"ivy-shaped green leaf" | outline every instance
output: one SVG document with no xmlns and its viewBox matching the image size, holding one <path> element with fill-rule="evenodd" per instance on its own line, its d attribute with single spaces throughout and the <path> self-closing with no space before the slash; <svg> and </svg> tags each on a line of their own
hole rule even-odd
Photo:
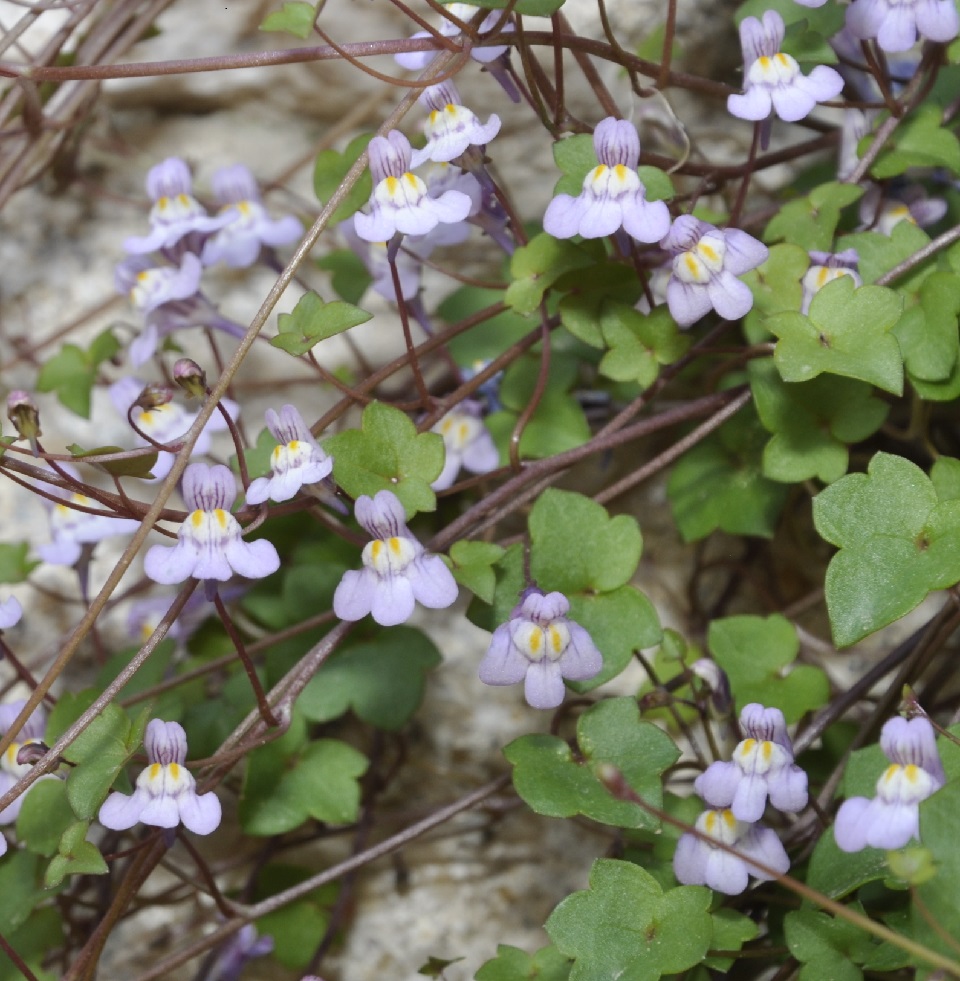
<svg viewBox="0 0 960 981">
<path fill-rule="evenodd" d="M 68 825 L 73 823 L 74 817 L 66 797 L 66 784 L 60 779 L 41 779 L 36 782 L 24 796 L 16 824 L 18 841 L 32 852 L 49 857 L 57 852 L 61 838 Z"/>
<path fill-rule="evenodd" d="M 41 392 L 55 391 L 60 403 L 81 417 L 90 418 L 91 394 L 99 365 L 120 351 L 120 343 L 109 328 L 96 337 L 86 351 L 74 344 L 64 344 L 57 354 L 47 359 L 40 370 L 36 384 L 37 390 Z"/>
<path fill-rule="evenodd" d="M 507 945 L 498 945 L 496 958 L 486 962 L 475 974 L 475 981 L 568 981 L 572 965 L 570 959 L 561 954 L 554 945 L 542 948 L 532 955 L 528 955 L 521 949 Z"/>
<path fill-rule="evenodd" d="M 59 843 L 58 854 L 51 859 L 45 874 L 44 883 L 47 888 L 55 888 L 69 875 L 105 875 L 109 870 L 103 857 L 96 845 L 85 839 L 90 826 L 90 820 L 81 820 L 71 824 L 64 832 Z"/>
<path fill-rule="evenodd" d="M 380 634 L 373 642 L 350 645 L 323 664 L 298 698 L 297 705 L 307 719 L 317 722 L 327 722 L 342 715 L 351 709 L 364 721 L 383 729 L 396 731 L 409 721 L 421 702 L 427 674 L 441 662 L 440 652 L 427 636 L 414 628 L 399 626 Z"/>
<path fill-rule="evenodd" d="M 272 836 L 292 830 L 311 818 L 331 824 L 347 824 L 357 819 L 360 799 L 359 777 L 367 770 L 368 762 L 364 755 L 349 745 L 338 740 L 322 739 L 310 744 L 290 762 L 277 759 L 278 751 L 271 745 L 250 754 L 240 810 L 241 823 L 247 835 Z"/>
<path fill-rule="evenodd" d="M 817 187 L 803 198 L 784 204 L 765 229 L 764 240 L 769 243 L 785 241 L 807 250 L 831 251 L 835 232 L 843 209 L 858 200 L 864 192 L 859 186 L 837 182 L 831 182 Z"/>
<path fill-rule="evenodd" d="M 645 869 L 630 863 L 611 859 L 598 859 L 591 870 L 589 889 L 569 895 L 553 912 L 546 923 L 547 933 L 560 952 L 575 959 L 569 981 L 657 981 L 661 976 L 680 973 L 701 962 L 710 946 L 714 928 L 708 911 L 713 897 L 710 890 L 700 886 L 682 886 L 665 891 Z"/>
<path fill-rule="evenodd" d="M 583 248 L 569 241 L 557 239 L 545 233 L 541 233 L 530 240 L 528 244 L 517 249 L 511 258 L 510 271 L 513 280 L 506 290 L 504 300 L 516 313 L 529 314 L 537 309 L 545 293 L 559 277 L 568 272 L 593 265 L 594 261 L 589 248 Z"/>
<path fill-rule="evenodd" d="M 296 356 L 303 355 L 321 341 L 372 319 L 372 314 L 342 300 L 324 302 L 320 296 L 311 290 L 300 298 L 291 314 L 280 314 L 278 318 L 278 335 L 270 339 L 270 344 Z"/>
<path fill-rule="evenodd" d="M 451 569 L 457 582 L 469 589 L 484 602 L 493 603 L 496 584 L 496 574 L 493 567 L 504 555 L 504 549 L 493 543 L 466 540 L 455 542 L 450 550 Z"/>
<path fill-rule="evenodd" d="M 824 372 L 861 380 L 899 396 L 903 388 L 903 361 L 898 343 L 891 330 L 900 318 L 903 300 L 894 290 L 873 286 L 856 287 L 850 276 L 842 276 L 828 284 L 813 297 L 808 317 L 797 313 L 785 313 L 769 317 L 764 325 L 779 338 L 773 359 L 784 380 L 790 382 L 808 381 Z"/>
<path fill-rule="evenodd" d="M 822 669 L 812 665 L 794 665 L 799 649 L 799 643 L 794 626 L 782 616 L 775 614 L 768 617 L 746 615 L 717 619 L 711 622 L 708 632 L 708 644 L 716 662 L 726 672 L 738 708 L 755 701 L 780 709 L 788 723 L 796 722 L 805 714 L 828 703 L 830 692 L 829 681 Z"/>
<path fill-rule="evenodd" d="M 887 149 L 883 150 L 870 169 L 871 176 L 881 180 L 897 176 L 914 167 L 935 168 L 945 168 L 956 175 L 960 175 L 960 141 L 953 132 L 942 124 L 942 111 L 938 105 L 925 105 L 908 115 L 893 133 Z M 865 153 L 873 139 L 868 136 L 861 144 L 861 149 Z"/>
<path fill-rule="evenodd" d="M 603 308 L 600 324 L 604 341 L 609 348 L 599 365 L 600 373 L 615 381 L 636 383 L 645 389 L 657 379 L 661 365 L 672 364 L 685 354 L 691 343 L 689 335 L 681 333 L 666 307 L 660 306 L 647 315 L 618 303 L 609 303 Z"/>
<path fill-rule="evenodd" d="M 331 274 L 331 284 L 335 293 L 344 301 L 350 304 L 357 304 L 366 292 L 373 279 L 360 258 L 351 249 L 336 249 L 316 260 L 317 267 Z"/>
<path fill-rule="evenodd" d="M 668 482 L 668 493 L 674 518 L 685 542 L 699 540 L 717 529 L 736 535 L 772 536 L 787 494 L 787 486 L 764 477 L 761 457 L 769 435 L 760 424 L 755 411 L 749 405 L 699 444 L 683 455 L 674 467 Z"/>
<path fill-rule="evenodd" d="M 798 246 L 788 243 L 780 243 L 771 247 L 766 261 L 758 267 L 745 273 L 742 278 L 754 294 L 754 304 L 745 321 L 745 329 L 749 340 L 753 343 L 759 343 L 769 338 L 769 332 L 764 324 L 765 318 L 771 314 L 800 310 L 802 298 L 801 281 L 810 264 L 809 253 Z"/>
<path fill-rule="evenodd" d="M 555 351 L 552 357 L 546 386 L 534 412 L 527 422 L 520 440 L 520 453 L 523 458 L 545 458 L 582 445 L 590 438 L 590 427 L 582 407 L 570 391 L 575 382 L 578 368 L 576 358 Z M 500 386 L 499 396 L 504 408 L 487 416 L 487 426 L 503 458 L 508 458 L 510 440 L 519 416 L 530 404 L 537 387 L 540 370 L 540 354 L 533 353 L 517 359 L 506 371 Z"/>
<path fill-rule="evenodd" d="M 363 410 L 360 429 L 351 429 L 335 435 L 325 441 L 325 449 L 334 457 L 334 478 L 346 493 L 355 498 L 361 495 L 373 496 L 380 490 L 391 490 L 403 503 L 409 520 L 417 511 L 431 511 L 436 509 L 436 497 L 430 485 L 440 474 L 444 460 L 443 439 L 438 433 L 418 433 L 412 421 L 397 409 L 374 401 Z"/>
<path fill-rule="evenodd" d="M 896 620 L 914 608 L 932 590 L 949 587 L 960 580 L 960 500 L 940 501 L 932 481 L 910 460 L 880 452 L 871 459 L 867 473 L 849 474 L 821 492 L 813 501 L 814 522 L 821 536 L 840 549 L 828 565 L 825 587 L 827 605 L 836 645 L 844 647 Z"/>
<path fill-rule="evenodd" d="M 785 383 L 770 359 L 751 361 L 749 368 L 751 387 L 760 420 L 772 436 L 763 451 L 763 474 L 771 479 L 788 483 L 796 483 L 815 477 L 826 483 L 832 482 L 845 474 L 848 466 L 848 445 L 867 438 L 881 426 L 889 410 L 889 405 L 874 396 L 871 386 L 851 379 L 823 376 L 801 383 Z"/>
<path fill-rule="evenodd" d="M 877 279 L 929 244 L 930 238 L 922 229 L 912 222 L 903 220 L 895 225 L 888 236 L 875 231 L 858 232 L 845 235 L 838 240 L 836 247 L 838 251 L 854 248 L 859 256 L 858 267 L 863 282 L 868 285 L 875 283 Z M 932 264 L 925 263 L 897 279 L 897 290 L 904 294 L 915 292 L 924 278 L 932 271 Z"/>
<path fill-rule="evenodd" d="M 613 797 L 597 775 L 604 766 L 614 765 L 636 794 L 657 809 L 662 805 L 661 775 L 679 756 L 679 751 L 670 738 L 655 724 L 640 720 L 637 702 L 630 697 L 603 700 L 588 710 L 578 719 L 577 736 L 583 762 L 574 760 L 570 747 L 565 741 L 553 736 L 537 734 L 520 737 L 504 748 L 504 755 L 514 765 L 513 782 L 518 793 L 530 807 L 538 813 L 553 817 L 570 817 L 579 813 L 601 823 L 622 827 L 656 829 L 659 823 L 649 812 L 635 803 Z"/>
<path fill-rule="evenodd" d="M 920 287 L 918 304 L 907 310 L 893 330 L 902 352 L 906 370 L 911 382 L 943 382 L 951 376 L 960 358 L 960 336 L 958 332 L 957 319 L 960 312 L 960 281 L 956 275 L 944 272 L 934 272 L 924 280 Z"/>
</svg>

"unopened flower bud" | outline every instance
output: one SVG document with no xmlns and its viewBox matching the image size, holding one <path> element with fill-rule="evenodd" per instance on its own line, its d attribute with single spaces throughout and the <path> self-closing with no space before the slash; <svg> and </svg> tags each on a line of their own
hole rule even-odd
<svg viewBox="0 0 960 981">
<path fill-rule="evenodd" d="M 170 403 L 173 399 L 174 395 L 174 390 L 167 386 L 164 386 L 157 383 L 150 383 L 145 386 L 136 399 L 133 404 L 138 407 L 143 409 L 148 410 Z"/>
<path fill-rule="evenodd" d="M 203 398 L 207 392 L 207 385 L 205 373 L 196 362 L 188 358 L 181 358 L 174 364 L 173 375 L 175 381 L 190 397 Z"/>
<path fill-rule="evenodd" d="M 7 401 L 8 417 L 13 424 L 20 437 L 29 441 L 33 450 L 34 456 L 38 455 L 37 439 L 42 433 L 40 426 L 38 408 L 28 393 L 22 390 L 13 390 L 8 394 Z"/>
<path fill-rule="evenodd" d="M 40 740 L 22 744 L 17 752 L 16 761 L 18 765 L 34 765 L 49 751 L 49 747 Z"/>
</svg>

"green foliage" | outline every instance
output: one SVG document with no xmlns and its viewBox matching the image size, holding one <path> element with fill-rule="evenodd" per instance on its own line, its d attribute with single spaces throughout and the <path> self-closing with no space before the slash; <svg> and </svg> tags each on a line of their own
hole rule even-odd
<svg viewBox="0 0 960 981">
<path fill-rule="evenodd" d="M 520 0 L 510 9 L 519 14 L 537 16 L 548 16 L 559 10 L 566 0 Z M 475 6 L 487 9 L 503 9 L 507 7 L 509 0 L 476 0 Z"/>
<path fill-rule="evenodd" d="M 821 836 L 810 859 L 806 881 L 809 886 L 833 899 L 841 899 L 867 883 L 884 879 L 889 874 L 884 851 L 868 847 L 857 853 L 843 853 L 837 845 L 831 830 Z M 879 760 L 875 761 L 880 766 L 872 768 L 872 778 L 869 787 L 864 787 L 864 793 L 873 796 L 877 780 L 885 764 Z"/>
<path fill-rule="evenodd" d="M 825 705 L 830 695 L 829 681 L 822 669 L 808 665 L 794 665 L 799 649 L 799 642 L 793 625 L 782 616 L 775 614 L 768 617 L 744 615 L 712 620 L 708 632 L 708 645 L 717 663 L 727 674 L 738 709 L 753 701 L 781 709 L 788 723 L 796 722 L 807 712 Z"/>
<path fill-rule="evenodd" d="M 862 968 L 875 971 L 889 971 L 896 970 L 910 963 L 910 958 L 901 950 L 877 939 L 851 923 L 818 911 L 805 909 L 788 912 L 784 922 L 786 941 L 794 957 L 803 964 L 800 974 L 801 981 L 820 981 L 826 977 L 840 981 L 860 981 L 863 976 Z M 864 909 L 858 904 L 853 904 L 853 909 L 862 914 Z"/>
<path fill-rule="evenodd" d="M 496 958 L 486 962 L 475 974 L 475 981 L 568 981 L 572 963 L 553 946 L 546 946 L 530 956 L 520 949 L 507 945 L 498 945 Z"/>
<path fill-rule="evenodd" d="M 492 603 L 495 595 L 496 575 L 493 566 L 503 557 L 505 550 L 496 544 L 478 541 L 463 541 L 454 542 L 450 550 L 451 569 L 457 582 L 469 589 L 478 597 L 486 603 Z"/>
<path fill-rule="evenodd" d="M 606 767 L 614 766 L 636 794 L 655 808 L 662 806 L 661 774 L 679 758 L 679 751 L 670 738 L 654 724 L 640 719 L 638 706 L 632 697 L 601 700 L 578 719 L 577 737 L 582 763 L 575 760 L 569 745 L 557 737 L 537 734 L 522 736 L 506 746 L 503 753 L 514 766 L 513 782 L 518 793 L 536 813 L 554 817 L 570 817 L 579 813 L 601 823 L 627 828 L 657 828 L 659 821 L 638 804 L 614 798 L 599 777 Z"/>
<path fill-rule="evenodd" d="M 772 536 L 787 493 L 785 486 L 764 476 L 762 459 L 768 436 L 752 408 L 747 407 L 682 456 L 673 469 L 668 484 L 668 493 L 674 518 L 684 541 L 696 541 L 717 530 L 737 535 Z"/>
<path fill-rule="evenodd" d="M 758 267 L 745 274 L 742 279 L 751 289 L 754 295 L 754 308 L 748 313 L 745 323 L 748 339 L 755 344 L 769 338 L 769 332 L 763 324 L 768 315 L 788 311 L 798 311 L 801 305 L 802 293 L 801 279 L 809 267 L 810 261 L 807 251 L 797 245 L 781 243 L 770 247 L 768 259 Z"/>
<path fill-rule="evenodd" d="M 44 907 L 33 911 L 29 919 L 13 932 L 4 934 L 4 938 L 32 971 L 37 981 L 56 981 L 56 975 L 42 968 L 42 964 L 48 960 L 49 952 L 61 944 L 65 932 L 58 910 L 48 907 Z M 7 956 L 0 958 L 0 981 L 23 981 L 23 974 Z"/>
<path fill-rule="evenodd" d="M 47 359 L 40 369 L 36 384 L 37 390 L 41 392 L 56 392 L 59 402 L 76 414 L 89 419 L 91 403 L 91 394 L 100 364 L 116 355 L 120 349 L 120 343 L 109 328 L 97 336 L 86 350 L 70 343 L 64 344 L 58 353 Z"/>
<path fill-rule="evenodd" d="M 328 722 L 352 709 L 360 719 L 380 728 L 395 731 L 407 723 L 421 703 L 427 674 L 441 662 L 440 652 L 428 637 L 414 628 L 399 626 L 383 632 L 373 641 L 348 646 L 323 664 L 298 698 L 297 705 L 307 719 L 317 722 Z"/>
<path fill-rule="evenodd" d="M 603 308 L 600 324 L 604 340 L 609 349 L 600 362 L 599 370 L 602 375 L 620 382 L 633 381 L 645 389 L 657 379 L 660 365 L 671 364 L 684 355 L 690 346 L 690 336 L 681 333 L 666 307 L 661 306 L 646 315 L 624 305 L 610 303 Z"/>
<path fill-rule="evenodd" d="M 614 303 L 619 308 L 632 309 L 644 293 L 632 269 L 620 262 L 606 260 L 598 263 L 587 271 L 578 271 L 559 278 L 556 285 L 557 290 L 564 292 L 558 307 L 563 325 L 575 338 L 592 347 L 603 349 L 611 344 L 604 337 L 601 321 L 604 312 Z"/>
<path fill-rule="evenodd" d="M 416 427 L 406 415 L 393 407 L 374 401 L 363 410 L 360 429 L 350 429 L 329 438 L 324 447 L 334 458 L 334 477 L 339 486 L 353 498 L 363 495 L 374 496 L 379 490 L 391 490 L 404 505 L 408 519 L 419 511 L 433 511 L 436 506 L 436 497 L 429 484 L 438 477 L 443 467 L 444 453 L 442 437 L 435 433 L 417 433 Z"/>
<path fill-rule="evenodd" d="M 590 426 L 579 403 L 569 391 L 576 379 L 576 364 L 573 358 L 554 352 L 542 397 L 524 429 L 520 441 L 520 453 L 523 458 L 544 458 L 580 446 L 590 438 Z M 520 414 L 529 407 L 537 386 L 540 370 L 540 356 L 534 353 L 518 358 L 505 372 L 500 388 L 500 399 L 504 408 L 487 417 L 486 423 L 503 458 L 507 457 L 509 444 Z"/>
<path fill-rule="evenodd" d="M 81 820 L 68 825 L 59 842 L 58 853 L 51 860 L 45 873 L 44 882 L 48 888 L 55 888 L 69 875 L 100 875 L 107 874 L 108 868 L 104 859 L 97 846 L 85 839 L 90 827 L 90 820 Z"/>
<path fill-rule="evenodd" d="M 763 452 L 763 475 L 789 484 L 815 477 L 827 484 L 845 475 L 848 465 L 848 445 L 867 438 L 881 426 L 889 410 L 888 404 L 873 396 L 871 387 L 856 380 L 823 376 L 801 383 L 785 383 L 770 359 L 751 361 L 749 368 L 751 388 L 760 421 L 772 435 Z"/>
<path fill-rule="evenodd" d="M 66 785 L 61 779 L 40 779 L 26 792 L 16 823 L 18 841 L 31 851 L 49 858 L 56 853 L 63 833 L 74 820 L 66 795 Z"/>
<path fill-rule="evenodd" d="M 82 819 L 93 819 L 115 778 L 129 758 L 141 744 L 147 718 L 146 709 L 133 721 L 117 703 L 111 703 L 100 712 L 91 723 L 64 751 L 63 758 L 73 764 L 66 781 L 66 796 L 75 815 Z M 92 704 L 98 693 L 94 688 L 77 694 L 63 693 L 51 713 L 47 728 L 46 739 L 53 741 Z"/>
<path fill-rule="evenodd" d="M 533 237 L 528 244 L 517 249 L 510 260 L 510 272 L 513 279 L 504 296 L 505 302 L 519 314 L 530 314 L 537 310 L 546 292 L 563 274 L 593 265 L 594 260 L 590 246 L 585 248 L 565 240 L 558 240 L 544 232 Z"/>
<path fill-rule="evenodd" d="M 302 897 L 258 919 L 255 924 L 260 935 L 271 935 L 274 940 L 273 957 L 288 970 L 300 973 L 306 968 L 329 927 L 330 911 L 337 895 L 337 886 L 332 884 L 312 890 Z M 270 863 L 257 878 L 256 900 L 262 900 L 298 885 L 314 873 L 299 866 Z"/>
<path fill-rule="evenodd" d="M 290 744 L 303 741 L 303 736 L 292 739 L 282 738 L 255 751 L 249 755 L 239 810 L 241 824 L 247 835 L 262 836 L 282 834 L 298 827 L 311 818 L 330 824 L 347 824 L 358 818 L 360 795 L 359 779 L 367 769 L 368 763 L 364 755 L 344 742 L 332 739 L 321 739 L 299 747 L 291 755 Z"/>
<path fill-rule="evenodd" d="M 509 308 L 451 339 L 449 346 L 450 352 L 459 365 L 476 366 L 481 362 L 491 360 L 529 333 L 534 324 Z M 438 315 L 447 325 L 453 325 L 503 301 L 503 291 L 472 286 L 463 286 L 446 297 L 436 310 Z"/>
<path fill-rule="evenodd" d="M 28 542 L 0 543 L 0 583 L 15 583 L 24 581 L 35 568 L 39 565 L 39 561 L 28 558 L 30 547 Z"/>
<path fill-rule="evenodd" d="M 341 299 L 327 303 L 315 292 L 309 291 L 300 298 L 291 314 L 280 314 L 278 318 L 278 335 L 269 340 L 272 345 L 297 356 L 303 355 L 321 341 L 370 320 L 373 315 Z"/>
<path fill-rule="evenodd" d="M 358 303 L 370 285 L 373 279 L 360 258 L 351 249 L 337 249 L 316 260 L 317 267 L 331 273 L 331 283 L 334 290 L 341 299 L 350 305 Z"/>
<path fill-rule="evenodd" d="M 916 225 L 909 221 L 900 221 L 887 236 L 874 231 L 852 233 L 841 237 L 837 243 L 837 250 L 856 249 L 859 257 L 858 268 L 865 284 L 872 284 L 880 277 L 929 244 L 929 236 Z M 897 279 L 898 290 L 902 293 L 916 290 L 922 280 L 930 271 L 929 265 L 921 265 L 918 269 Z"/>
<path fill-rule="evenodd" d="M 816 188 L 805 197 L 786 203 L 768 224 L 764 234 L 764 241 L 769 243 L 784 241 L 800 247 L 805 250 L 831 251 L 835 232 L 844 209 L 859 199 L 864 192 L 859 186 L 831 181 Z"/>
<path fill-rule="evenodd" d="M 321 204 L 327 203 L 340 186 L 351 167 L 365 151 L 373 134 L 365 133 L 354 138 L 343 151 L 329 150 L 322 151 L 316 158 L 313 175 L 313 183 L 314 191 Z M 372 180 L 368 169 L 361 176 L 331 217 L 330 222 L 331 226 L 350 217 L 366 203 L 372 192 Z"/>
<path fill-rule="evenodd" d="M 569 981 L 655 981 L 663 975 L 681 973 L 699 963 L 712 945 L 713 923 L 709 910 L 712 894 L 708 889 L 698 886 L 681 886 L 665 892 L 652 876 L 643 869 L 629 863 L 610 859 L 600 859 L 594 863 L 590 877 L 590 888 L 568 897 L 552 912 L 545 929 L 560 952 L 576 959 Z"/>
<path fill-rule="evenodd" d="M 291 34 L 302 39 L 308 38 L 313 31 L 314 22 L 317 15 L 316 5 L 298 0 L 294 2 L 285 2 L 280 10 L 271 12 L 261 24 L 259 30 L 266 32 L 282 32 Z"/>
<path fill-rule="evenodd" d="M 919 293 L 919 303 L 907 309 L 893 330 L 901 350 L 908 378 L 924 398 L 938 400 L 938 387 L 933 385 L 929 391 L 922 389 L 923 384 L 945 382 L 955 370 L 960 359 L 960 335 L 957 328 L 957 317 L 960 312 L 960 281 L 956 275 L 944 272 L 934 272 L 921 283 Z"/>
<path fill-rule="evenodd" d="M 821 492 L 813 501 L 814 522 L 820 535 L 840 549 L 828 566 L 825 585 L 826 598 L 835 644 L 844 647 L 896 620 L 918 605 L 931 590 L 946 588 L 960 580 L 960 500 L 941 500 L 932 481 L 913 463 L 885 452 L 874 455 L 866 473 L 850 474 Z"/>
<path fill-rule="evenodd" d="M 140 456 L 127 459 L 104 462 L 95 462 L 91 465 L 104 472 L 116 477 L 128 476 L 140 478 L 148 478 L 153 476 L 151 471 L 158 458 L 158 451 L 153 451 Z M 101 455 L 123 452 L 123 448 L 111 445 L 98 447 L 88 450 L 84 449 L 77 444 L 70 444 L 67 448 L 74 458 L 80 460 L 90 456 Z"/>
<path fill-rule="evenodd" d="M 6 936 L 26 921 L 34 908 L 46 895 L 39 884 L 40 856 L 26 850 L 11 849 L 0 863 L 0 934 Z M 1 963 L 6 958 L 0 958 Z"/>
<path fill-rule="evenodd" d="M 960 176 L 960 141 L 951 130 L 942 125 L 942 112 L 938 106 L 928 104 L 910 114 L 894 131 L 886 149 L 882 151 L 870 169 L 870 174 L 878 180 L 897 176 L 914 167 L 942 167 Z M 862 144 L 864 152 L 873 139 L 867 136 Z"/>
<path fill-rule="evenodd" d="M 857 289 L 851 277 L 842 276 L 822 288 L 813 298 L 808 317 L 798 313 L 783 313 L 769 317 L 764 325 L 780 339 L 775 349 L 774 362 L 786 382 L 808 381 L 824 372 L 861 380 L 897 395 L 903 392 L 903 361 L 897 341 L 891 331 L 901 315 L 902 299 L 895 291 L 881 287 L 865 286 Z"/>
</svg>

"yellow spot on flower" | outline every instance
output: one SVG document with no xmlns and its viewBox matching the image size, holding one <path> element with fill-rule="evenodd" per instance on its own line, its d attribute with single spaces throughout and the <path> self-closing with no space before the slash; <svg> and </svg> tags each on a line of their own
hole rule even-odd
<svg viewBox="0 0 960 981">
<path fill-rule="evenodd" d="M 689 252 L 684 255 L 685 263 L 691 275 L 697 277 L 700 272 L 700 265 L 696 258 Z"/>
<path fill-rule="evenodd" d="M 767 69 L 771 66 L 771 58 L 767 56 L 762 56 L 758 59 L 762 68 Z"/>
<path fill-rule="evenodd" d="M 458 108 L 454 104 L 448 103 L 445 107 L 445 112 L 452 114 L 456 114 Z"/>
<path fill-rule="evenodd" d="M 189 205 L 189 197 L 185 194 L 179 194 L 177 197 L 177 201 L 181 206 L 186 207 Z"/>
<path fill-rule="evenodd" d="M 169 771 L 171 778 L 175 781 L 179 780 L 180 774 L 180 768 L 178 764 L 174 762 L 169 764 Z"/>
<path fill-rule="evenodd" d="M 204 512 L 201 510 L 196 510 L 190 515 L 190 520 L 194 528 L 200 528 L 204 521 Z"/>
<path fill-rule="evenodd" d="M 370 543 L 371 549 L 372 561 L 377 562 L 383 549 L 384 543 L 382 540 L 375 540 Z"/>
<path fill-rule="evenodd" d="M 760 752 L 765 762 L 769 762 L 771 760 L 773 753 L 773 743 L 769 741 L 763 741 L 760 746 Z"/>
<path fill-rule="evenodd" d="M 554 653 L 558 655 L 562 653 L 566 645 L 566 639 L 563 633 L 554 626 L 549 627 L 550 643 Z"/>
<path fill-rule="evenodd" d="M 214 512 L 215 517 L 222 530 L 226 528 L 228 520 L 228 515 L 224 510 L 217 508 Z"/>
<path fill-rule="evenodd" d="M 783 53 L 777 53 L 775 56 L 776 60 L 784 67 L 790 67 L 788 59 Z"/>
<path fill-rule="evenodd" d="M 149 768 L 149 780 L 154 781 L 158 779 L 161 773 L 162 765 L 158 763 L 153 763 Z"/>
<path fill-rule="evenodd" d="M 388 176 L 385 181 L 388 192 L 392 195 L 396 193 L 399 187 L 399 181 L 396 177 Z"/>
<path fill-rule="evenodd" d="M 707 813 L 705 821 L 705 831 L 712 836 L 716 834 L 716 826 L 718 815 L 716 811 L 711 811 Z"/>
<path fill-rule="evenodd" d="M 539 630 L 531 630 L 528 640 L 528 645 L 531 653 L 535 654 L 539 652 L 543 638 L 542 632 Z"/>
<path fill-rule="evenodd" d="M 397 537 L 392 537 L 386 542 L 389 548 L 395 555 L 399 555 L 402 549 L 402 545 L 401 540 Z"/>
<path fill-rule="evenodd" d="M 720 257 L 714 248 L 707 243 L 701 242 L 698 246 L 699 252 L 709 260 L 713 262 L 718 261 Z"/>
<path fill-rule="evenodd" d="M 627 173 L 627 169 L 625 165 L 621 164 L 617 164 L 614 168 L 615 175 L 618 180 L 623 181 L 626 177 Z"/>
<path fill-rule="evenodd" d="M 292 440 L 287 444 L 287 448 L 292 452 L 296 452 L 299 447 L 299 440 Z"/>
</svg>

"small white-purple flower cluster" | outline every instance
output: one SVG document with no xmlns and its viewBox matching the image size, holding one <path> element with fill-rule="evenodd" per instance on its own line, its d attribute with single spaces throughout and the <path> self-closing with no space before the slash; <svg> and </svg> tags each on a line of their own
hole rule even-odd
<svg viewBox="0 0 960 981">
<path fill-rule="evenodd" d="M 936 744 L 936 734 L 930 722 L 924 716 L 911 719 L 896 717 L 887 721 L 881 731 L 880 746 L 891 763 L 877 780 L 875 798 L 854 797 L 844 801 L 837 813 L 833 830 L 837 844 L 844 852 L 857 852 L 868 846 L 890 850 L 901 848 L 914 839 L 919 840 L 919 805 L 943 786 L 946 780 Z"/>
<path fill-rule="evenodd" d="M 257 183 L 248 169 L 240 164 L 218 170 L 213 177 L 214 196 L 220 211 L 212 216 L 193 194 L 191 172 L 185 161 L 174 157 L 153 166 L 146 176 L 146 190 L 152 202 L 148 235 L 128 237 L 123 246 L 129 257 L 118 265 L 114 276 L 117 291 L 128 296 L 135 310 L 144 317 L 144 328 L 128 349 L 132 365 L 139 366 L 152 356 L 163 338 L 178 329 L 196 326 L 211 327 L 241 338 L 245 328 L 221 315 L 215 305 L 200 291 L 203 268 L 219 263 L 244 269 L 270 254 L 270 249 L 296 241 L 303 229 L 300 220 L 292 216 L 271 219 L 264 208 Z"/>
<path fill-rule="evenodd" d="M 483 683 L 496 686 L 517 684 L 522 681 L 527 702 L 535 709 L 553 709 L 562 703 L 565 691 L 564 680 L 585 681 L 594 678 L 603 667 L 602 655 L 585 629 L 566 616 L 570 609 L 569 600 L 560 592 L 544 593 L 533 586 L 525 590 L 507 622 L 497 627 L 492 636 L 489 647 L 479 666 L 479 677 Z"/>
<path fill-rule="evenodd" d="M 673 862 L 675 876 L 683 884 L 703 884 L 721 893 L 735 895 L 745 891 L 750 875 L 763 882 L 773 876 L 753 862 L 758 862 L 776 874 L 785 874 L 789 867 L 789 859 L 776 833 L 760 824 L 767 802 L 779 810 L 795 813 L 807 805 L 807 774 L 794 763 L 793 749 L 781 710 L 752 703 L 744 707 L 740 716 L 740 728 L 744 737 L 737 745 L 729 762 L 716 761 L 694 781 L 695 790 L 711 808 L 698 817 L 695 827 L 699 835 L 686 833 L 679 839 Z M 717 846 L 714 841 L 735 849 L 738 855 Z"/>
<path fill-rule="evenodd" d="M 658 243 L 671 267 L 666 287 L 666 300 L 672 317 L 682 327 L 690 326 L 713 309 L 724 319 L 739 319 L 753 307 L 753 294 L 737 277 L 763 263 L 769 254 L 766 246 L 743 231 L 733 228 L 719 229 L 690 215 L 682 215 L 672 221 L 666 203 L 646 201 L 646 190 L 637 172 L 641 149 L 637 130 L 628 122 L 609 117 L 596 126 L 592 140 L 599 164 L 587 174 L 578 197 L 560 193 L 552 199 L 544 215 L 544 230 L 557 238 L 583 237 L 596 238 L 624 232 L 636 241 L 647 244 Z"/>
<path fill-rule="evenodd" d="M 99 810 L 98 819 L 106 828 L 125 831 L 138 822 L 162 828 L 175 828 L 181 823 L 189 830 L 200 835 L 210 834 L 220 825 L 221 805 L 213 791 L 203 794 L 196 793 L 196 780 L 184 765 L 188 749 L 185 731 L 179 723 L 153 719 L 148 723 L 144 742 L 149 763 L 138 777 L 133 795 L 112 792 Z"/>
</svg>

